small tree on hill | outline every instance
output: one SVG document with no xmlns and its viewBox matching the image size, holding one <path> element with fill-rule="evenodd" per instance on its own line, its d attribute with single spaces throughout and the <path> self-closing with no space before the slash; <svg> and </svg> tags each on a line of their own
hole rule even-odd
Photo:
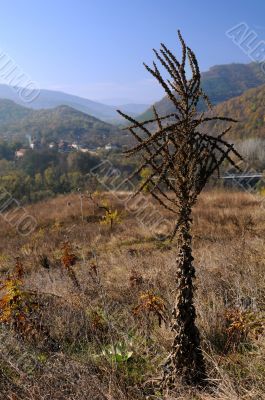
<svg viewBox="0 0 265 400">
<path fill-rule="evenodd" d="M 222 163 L 226 161 L 236 167 L 233 158 L 242 158 L 228 141 L 223 138 L 230 128 L 218 134 L 205 134 L 202 129 L 208 122 L 216 120 L 236 122 L 229 118 L 214 116 L 208 116 L 198 112 L 198 101 L 205 101 L 211 107 L 209 102 L 201 87 L 201 77 L 196 57 L 191 49 L 187 47 L 179 31 L 179 38 L 182 49 L 182 58 L 180 62 L 165 45 L 161 44 L 160 52 L 154 51 L 157 58 L 169 74 L 172 80 L 165 80 L 154 62 L 152 68 L 145 65 L 146 69 L 151 73 L 162 86 L 167 96 L 175 107 L 175 112 L 169 115 L 159 116 L 154 106 L 154 116 L 151 120 L 140 122 L 119 111 L 119 113 L 133 124 L 128 128 L 138 143 L 131 149 L 127 151 L 128 155 L 141 154 L 142 162 L 135 175 L 147 168 L 151 171 L 141 184 L 136 194 L 148 187 L 149 191 L 158 202 L 176 215 L 176 223 L 172 238 L 177 234 L 179 247 L 177 259 L 176 280 L 176 296 L 173 312 L 172 329 L 174 333 L 174 340 L 171 351 L 165 364 L 162 386 L 169 387 L 173 385 L 178 376 L 185 383 L 198 386 L 206 384 L 206 370 L 200 342 L 200 335 L 195 323 L 196 315 L 194 304 L 194 288 L 195 270 L 193 266 L 191 229 L 192 221 L 191 213 L 198 196 L 213 173 L 218 171 Z M 186 74 L 186 67 L 187 61 L 192 74 L 189 80 Z"/>
</svg>

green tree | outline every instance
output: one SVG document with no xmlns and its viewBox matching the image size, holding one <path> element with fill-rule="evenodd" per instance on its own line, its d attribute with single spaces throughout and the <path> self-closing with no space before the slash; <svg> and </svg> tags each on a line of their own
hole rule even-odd
<svg viewBox="0 0 265 400">
<path fill-rule="evenodd" d="M 35 186 L 37 190 L 40 190 L 42 188 L 43 184 L 43 178 L 41 174 L 42 173 L 37 173 L 36 175 L 35 173 L 34 182 Z"/>
<path fill-rule="evenodd" d="M 92 156 L 88 153 L 76 152 L 71 152 L 73 153 L 69 153 L 67 160 L 68 166 L 71 171 L 77 171 L 83 174 L 87 173 L 98 163 L 98 159 Z"/>
<path fill-rule="evenodd" d="M 44 172 L 44 177 L 46 186 L 51 190 L 55 192 L 57 191 L 58 185 L 58 173 L 54 167 L 48 167 Z"/>
</svg>

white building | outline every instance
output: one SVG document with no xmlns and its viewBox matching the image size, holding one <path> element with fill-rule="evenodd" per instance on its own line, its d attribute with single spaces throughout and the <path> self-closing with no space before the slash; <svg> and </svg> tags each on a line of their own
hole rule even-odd
<svg viewBox="0 0 265 400">
<path fill-rule="evenodd" d="M 15 155 L 17 158 L 21 158 L 24 157 L 25 154 L 27 150 L 22 148 L 22 149 L 17 150 L 15 154 Z"/>
</svg>

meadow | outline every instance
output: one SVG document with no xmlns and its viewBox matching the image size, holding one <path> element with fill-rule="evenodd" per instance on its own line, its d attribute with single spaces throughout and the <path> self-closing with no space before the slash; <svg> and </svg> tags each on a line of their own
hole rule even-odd
<svg viewBox="0 0 265 400">
<path fill-rule="evenodd" d="M 245 192 L 220 190 L 206 190 L 201 196 L 193 212 L 193 253 L 196 270 L 196 293 L 197 323 L 201 331 L 203 352 L 206 359 L 210 385 L 207 390 L 196 390 L 177 383 L 174 391 L 162 397 L 156 388 L 163 361 L 170 349 L 172 338 L 170 327 L 171 308 L 174 302 L 177 241 L 170 242 L 139 223 L 132 214 L 125 209 L 122 195 L 118 200 L 114 193 L 97 193 L 97 202 L 117 211 L 112 228 L 104 216 L 105 210 L 98 207 L 88 197 L 72 194 L 27 206 L 27 212 L 36 218 L 38 226 L 29 236 L 22 237 L 6 222 L 3 214 L 0 229 L 0 267 L 2 283 L 1 289 L 0 399 L 7 400 L 75 400 L 135 400 L 139 399 L 228 400 L 265 400 L 265 290 L 264 271 L 265 209 L 262 197 Z M 173 216 L 162 207 L 159 211 L 169 222 Z"/>
</svg>

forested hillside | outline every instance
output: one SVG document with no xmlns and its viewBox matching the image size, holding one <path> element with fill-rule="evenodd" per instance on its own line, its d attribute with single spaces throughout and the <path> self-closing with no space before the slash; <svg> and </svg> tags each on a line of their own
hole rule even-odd
<svg viewBox="0 0 265 400">
<path fill-rule="evenodd" d="M 105 122 L 67 106 L 60 106 L 53 109 L 35 110 L 30 110 L 24 107 L 20 106 L 13 102 L 8 100 L 0 100 L 0 136 L 4 137 L 9 140 L 24 140 L 27 135 L 31 135 L 38 139 L 48 141 L 68 140 L 73 141 L 79 140 L 91 146 L 94 146 L 106 144 L 114 134 L 117 134 L 118 128 Z"/>
<path fill-rule="evenodd" d="M 220 115 L 230 116 L 238 121 L 238 122 L 232 126 L 231 135 L 233 138 L 245 140 L 246 139 L 257 138 L 261 138 L 265 139 L 265 85 L 249 90 L 237 97 L 222 103 L 216 106 L 216 112 Z"/>
<path fill-rule="evenodd" d="M 250 88 L 254 88 L 259 86 L 265 84 L 265 76 L 258 63 L 242 64 L 235 63 L 233 64 L 212 66 L 208 71 L 202 73 L 202 87 L 212 103 L 215 105 L 240 95 Z M 160 115 L 165 115 L 174 112 L 174 105 L 165 97 L 155 104 L 157 110 Z M 151 108 L 139 117 L 140 120 L 148 119 L 152 114 L 152 110 Z M 201 109 L 205 107 L 204 103 L 199 105 Z"/>
<path fill-rule="evenodd" d="M 27 117 L 32 114 L 31 110 L 27 108 L 17 104 L 12 101 L 7 99 L 2 99 L 4 100 L 0 100 L 0 126 L 6 124 L 12 124 L 17 122 L 26 117 Z"/>
</svg>

